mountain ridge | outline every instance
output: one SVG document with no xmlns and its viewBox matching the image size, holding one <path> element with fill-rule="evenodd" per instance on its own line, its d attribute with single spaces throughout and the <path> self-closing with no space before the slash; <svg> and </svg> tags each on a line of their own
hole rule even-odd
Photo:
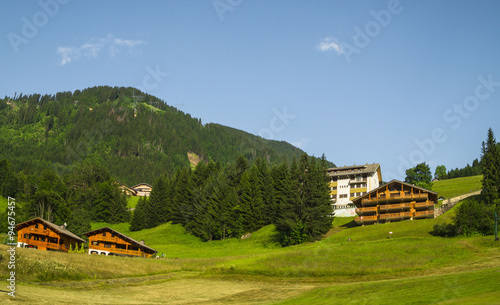
<svg viewBox="0 0 500 305">
<path fill-rule="evenodd" d="M 61 175 L 69 173 L 73 165 L 84 160 L 95 162 L 107 167 L 114 178 L 126 184 L 135 184 L 141 182 L 153 183 L 156 177 L 165 172 L 174 172 L 176 168 L 189 167 L 188 152 L 195 152 L 202 160 L 219 162 L 225 164 L 233 162 L 240 154 L 250 161 L 260 158 L 272 163 L 299 158 L 303 151 L 289 143 L 282 141 L 268 140 L 239 129 L 215 123 L 202 124 L 201 120 L 181 111 L 158 98 L 130 87 L 119 87 L 99 86 L 71 92 L 61 92 L 51 95 L 31 94 L 0 98 L 0 158 L 11 160 L 14 170 L 35 173 L 39 173 L 48 167 Z"/>
</svg>

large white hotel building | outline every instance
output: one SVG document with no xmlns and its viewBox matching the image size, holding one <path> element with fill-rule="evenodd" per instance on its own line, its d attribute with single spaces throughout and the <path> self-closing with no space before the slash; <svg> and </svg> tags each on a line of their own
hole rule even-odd
<svg viewBox="0 0 500 305">
<path fill-rule="evenodd" d="M 356 208 L 352 200 L 357 197 L 361 196 L 380 186 L 382 179 L 380 167 L 380 164 L 376 163 L 372 164 L 347 166 L 328 169 L 328 175 L 330 178 L 329 188 L 330 186 L 330 197 L 332 201 L 332 215 L 339 217 L 349 217 L 356 216 L 355 209 Z"/>
</svg>

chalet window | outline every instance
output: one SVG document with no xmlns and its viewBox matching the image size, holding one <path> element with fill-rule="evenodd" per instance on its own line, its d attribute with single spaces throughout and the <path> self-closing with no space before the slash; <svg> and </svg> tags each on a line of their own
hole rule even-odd
<svg viewBox="0 0 500 305">
<path fill-rule="evenodd" d="M 26 239 L 30 239 L 30 234 L 24 234 L 24 238 Z"/>
<path fill-rule="evenodd" d="M 103 232 L 103 236 L 106 236 L 106 232 Z"/>
<path fill-rule="evenodd" d="M 97 245 L 95 246 L 99 245 L 99 242 L 98 241 L 92 241 L 92 245 Z"/>
<path fill-rule="evenodd" d="M 47 230 L 47 227 L 44 223 L 43 228 L 45 230 Z"/>
<path fill-rule="evenodd" d="M 35 224 L 35 228 L 38 228 L 38 224 Z"/>
<path fill-rule="evenodd" d="M 104 247 L 107 248 L 111 248 L 111 244 L 109 243 L 104 243 Z"/>
<path fill-rule="evenodd" d="M 116 248 L 119 249 L 126 249 L 126 245 L 124 244 L 116 244 Z"/>
</svg>

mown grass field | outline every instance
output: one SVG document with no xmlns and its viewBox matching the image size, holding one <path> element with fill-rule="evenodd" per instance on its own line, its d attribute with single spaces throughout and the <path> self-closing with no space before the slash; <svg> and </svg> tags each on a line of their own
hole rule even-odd
<svg viewBox="0 0 500 305">
<path fill-rule="evenodd" d="M 452 179 L 437 181 L 433 183 L 432 190 L 438 193 L 438 196 L 441 196 L 445 198 L 449 198 L 476 191 L 482 189 L 482 185 L 481 181 L 482 179 L 482 175 L 477 175 L 479 176 L 464 177 Z"/>
<path fill-rule="evenodd" d="M 18 279 L 16 302 L 43 304 L 230 304 L 497 304 L 500 297 L 500 242 L 495 242 L 493 236 L 443 238 L 430 235 L 434 224 L 449 221 L 461 203 L 437 219 L 398 222 L 361 227 L 353 225 L 353 218 L 335 218 L 332 229 L 322 241 L 284 248 L 275 241 L 275 227 L 268 226 L 254 233 L 247 240 L 233 239 L 222 241 L 203 242 L 187 233 L 181 226 L 169 224 L 137 232 L 130 232 L 127 224 L 93 223 L 92 229 L 109 226 L 138 240 L 144 239 L 148 245 L 167 255 L 165 259 L 152 259 L 97 256 L 18 249 L 16 259 L 16 275 Z M 6 277 L 6 246 L 0 246 L 1 261 L 0 272 Z M 0 303 L 10 303 L 15 301 L 2 293 Z"/>
</svg>

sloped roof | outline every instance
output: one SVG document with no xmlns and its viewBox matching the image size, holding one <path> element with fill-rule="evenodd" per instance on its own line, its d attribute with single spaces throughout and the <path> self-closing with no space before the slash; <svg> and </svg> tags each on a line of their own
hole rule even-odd
<svg viewBox="0 0 500 305">
<path fill-rule="evenodd" d="M 432 191 L 421 187 L 416 186 L 412 184 L 407 183 L 399 180 L 394 179 L 392 180 L 386 184 L 382 185 L 377 188 L 374 189 L 367 193 L 352 200 L 354 202 L 362 199 L 363 198 L 368 197 L 370 194 L 375 193 L 379 190 L 393 184 L 398 183 L 417 189 L 427 192 L 436 196 L 436 201 L 437 199 L 437 192 Z"/>
<path fill-rule="evenodd" d="M 77 240 L 81 242 L 85 242 L 85 240 L 84 240 L 73 233 L 60 226 L 54 224 L 50 222 L 38 217 L 18 224 L 16 224 L 15 229 L 19 231 L 21 228 L 26 227 L 36 223 L 42 223 L 46 225 L 52 229 L 54 231 L 62 235 L 65 235 L 69 237 Z"/>
<path fill-rule="evenodd" d="M 150 187 L 152 190 L 152 186 L 146 183 L 140 183 L 131 187 L 132 189 L 136 189 L 135 188 L 140 186 L 143 185 Z"/>
<path fill-rule="evenodd" d="M 378 163 L 375 163 L 371 164 L 361 165 L 347 166 L 334 168 L 330 168 L 327 170 L 330 177 L 339 176 L 351 175 L 355 174 L 374 173 L 380 168 L 380 164 Z"/>
<path fill-rule="evenodd" d="M 132 244 L 137 245 L 135 246 L 143 247 L 155 253 L 157 252 L 156 250 L 143 244 L 128 236 L 115 230 L 108 227 L 104 227 L 99 229 L 98 229 L 84 233 L 83 234 L 88 237 L 99 232 L 106 231 L 106 230 L 115 234 L 118 235 Z"/>
</svg>

